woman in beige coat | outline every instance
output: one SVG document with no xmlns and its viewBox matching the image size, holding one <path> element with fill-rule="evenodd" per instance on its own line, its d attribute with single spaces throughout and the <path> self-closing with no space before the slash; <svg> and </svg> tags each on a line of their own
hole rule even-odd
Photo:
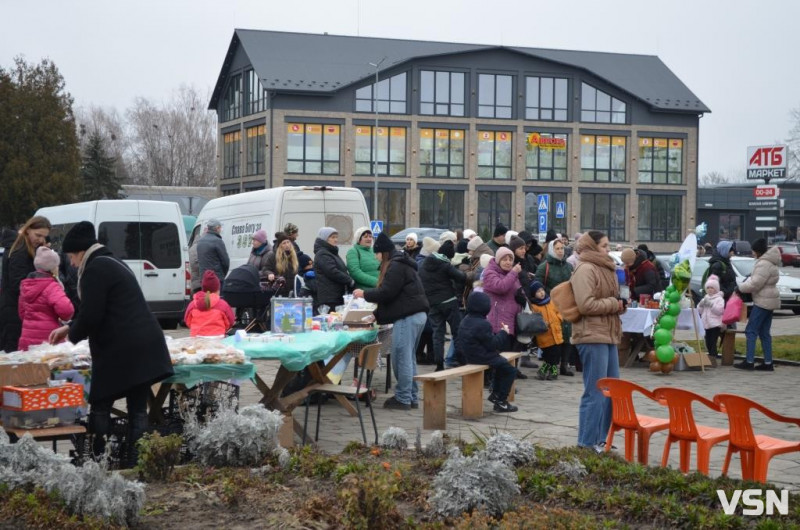
<svg viewBox="0 0 800 530">
<path fill-rule="evenodd" d="M 743 293 L 751 293 L 753 298 L 753 305 L 745 331 L 746 339 L 746 360 L 735 364 L 735 368 L 748 370 L 773 371 L 772 356 L 772 346 L 770 332 L 774 310 L 780 308 L 780 295 L 776 285 L 779 279 L 778 265 L 781 259 L 778 247 L 767 248 L 767 242 L 763 237 L 752 242 L 751 247 L 756 259 L 752 273 L 737 289 Z M 764 355 L 764 362 L 756 366 L 754 362 L 756 338 L 760 338 Z"/>
<path fill-rule="evenodd" d="M 579 417 L 578 446 L 592 448 L 598 452 L 603 451 L 611 420 L 611 403 L 597 387 L 597 380 L 607 377 L 619 378 L 618 344 L 621 338 L 621 322 L 619 316 L 625 309 L 624 302 L 618 298 L 619 288 L 615 271 L 615 263 L 609 255 L 609 240 L 601 231 L 589 231 L 577 241 L 576 250 L 580 255 L 580 261 L 570 280 L 581 317 L 572 327 L 572 342 L 577 347 L 583 367 L 584 392 L 580 402 Z"/>
</svg>

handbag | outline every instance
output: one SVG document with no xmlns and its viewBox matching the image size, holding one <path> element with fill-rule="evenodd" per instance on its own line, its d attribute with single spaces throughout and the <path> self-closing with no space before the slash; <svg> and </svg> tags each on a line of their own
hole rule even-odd
<svg viewBox="0 0 800 530">
<path fill-rule="evenodd" d="M 738 322 L 742 320 L 742 310 L 746 311 L 742 298 L 737 293 L 733 293 L 726 303 L 722 317 L 722 324 L 729 325 Z M 746 312 L 745 317 L 746 319 Z"/>
<path fill-rule="evenodd" d="M 559 284 L 551 290 L 550 295 L 551 299 L 561 315 L 564 321 L 574 323 L 581 319 L 581 315 L 576 302 L 572 286 L 571 281 L 566 281 Z"/>
<path fill-rule="evenodd" d="M 544 332 L 548 329 L 543 317 L 540 313 L 532 313 L 526 302 L 524 310 L 516 315 L 516 326 L 515 330 L 518 335 L 537 335 Z"/>
</svg>

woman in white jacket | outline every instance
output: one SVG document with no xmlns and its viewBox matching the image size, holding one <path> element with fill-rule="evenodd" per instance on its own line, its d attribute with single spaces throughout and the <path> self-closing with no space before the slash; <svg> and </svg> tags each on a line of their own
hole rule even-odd
<svg viewBox="0 0 800 530">
<path fill-rule="evenodd" d="M 772 346 L 770 332 L 774 310 L 780 308 L 780 295 L 776 285 L 779 278 L 778 266 L 781 260 L 780 254 L 777 247 L 767 248 L 767 242 L 763 237 L 752 242 L 751 247 L 756 259 L 752 274 L 738 287 L 738 291 L 752 294 L 753 300 L 753 305 L 745 331 L 747 348 L 746 353 L 746 360 L 735 364 L 735 368 L 748 370 L 773 371 L 772 356 Z M 765 360 L 756 367 L 754 363 L 756 337 L 760 338 Z"/>
</svg>

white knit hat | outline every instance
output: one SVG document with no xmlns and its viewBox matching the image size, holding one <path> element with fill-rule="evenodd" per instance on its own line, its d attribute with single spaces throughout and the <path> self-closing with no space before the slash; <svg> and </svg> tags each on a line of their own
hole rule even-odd
<svg viewBox="0 0 800 530">
<path fill-rule="evenodd" d="M 484 242 L 481 237 L 476 235 L 476 236 L 471 239 L 470 240 L 467 245 L 468 252 L 469 251 L 475 251 L 480 245 L 484 244 Z"/>
<path fill-rule="evenodd" d="M 418 242 L 418 237 L 416 233 L 412 232 L 406 235 L 406 239 L 412 239 L 415 243 Z"/>
<path fill-rule="evenodd" d="M 518 235 L 518 231 L 508 230 L 505 235 L 505 241 L 507 245 L 512 236 L 516 236 Z"/>
<path fill-rule="evenodd" d="M 425 251 L 427 251 L 429 255 L 438 251 L 440 246 L 440 243 L 433 239 L 429 237 L 424 237 L 422 246 Z"/>
<path fill-rule="evenodd" d="M 449 240 L 453 242 L 454 244 L 456 241 L 456 235 L 454 232 L 450 231 L 445 231 L 440 235 L 439 239 L 439 243 L 443 243 L 444 241 Z"/>
<path fill-rule="evenodd" d="M 477 234 L 474 230 L 470 229 L 465 229 L 463 232 L 463 237 L 466 239 L 470 240 L 476 236 L 477 236 Z"/>
</svg>

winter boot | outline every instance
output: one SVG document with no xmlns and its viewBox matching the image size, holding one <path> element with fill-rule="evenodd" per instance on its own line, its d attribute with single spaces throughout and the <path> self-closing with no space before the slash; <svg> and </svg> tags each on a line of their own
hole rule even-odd
<svg viewBox="0 0 800 530">
<path fill-rule="evenodd" d="M 531 356 L 530 354 L 526 354 L 521 357 L 520 367 L 525 368 L 537 368 L 540 366 L 539 365 L 531 360 Z"/>
<path fill-rule="evenodd" d="M 563 376 L 574 376 L 574 371 L 570 370 L 568 365 L 566 362 L 562 362 L 560 368 L 559 374 Z"/>
<path fill-rule="evenodd" d="M 105 453 L 106 443 L 106 437 L 109 433 L 111 420 L 109 415 L 100 413 L 90 412 L 89 417 L 89 429 L 92 436 L 92 454 L 93 458 L 98 459 L 102 457 Z"/>
<path fill-rule="evenodd" d="M 542 365 L 538 370 L 537 373 L 537 378 L 540 380 L 548 380 L 551 372 L 549 364 L 545 362 Z"/>
<path fill-rule="evenodd" d="M 559 365 L 555 364 L 551 365 L 550 366 L 550 372 L 548 380 L 556 380 L 558 379 L 560 368 L 559 370 Z"/>
<path fill-rule="evenodd" d="M 132 468 L 136 466 L 138 462 L 138 452 L 137 441 L 147 432 L 149 425 L 148 416 L 146 412 L 140 412 L 129 415 L 127 451 L 123 465 L 124 468 Z"/>
</svg>

